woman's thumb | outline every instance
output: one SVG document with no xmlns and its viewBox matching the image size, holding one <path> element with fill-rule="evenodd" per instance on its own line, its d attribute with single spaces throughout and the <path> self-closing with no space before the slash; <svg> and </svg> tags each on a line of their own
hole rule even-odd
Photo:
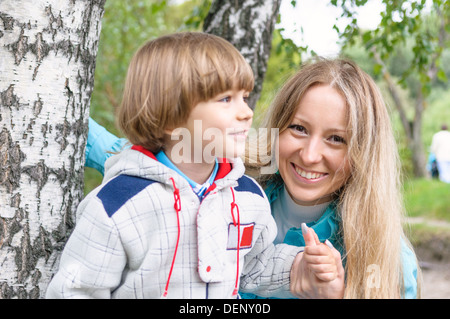
<svg viewBox="0 0 450 319">
<path fill-rule="evenodd" d="M 316 239 L 317 236 L 312 228 L 308 228 L 305 223 L 302 223 L 301 226 L 303 237 L 305 242 L 305 246 L 314 246 L 317 244 L 318 238 Z"/>
</svg>

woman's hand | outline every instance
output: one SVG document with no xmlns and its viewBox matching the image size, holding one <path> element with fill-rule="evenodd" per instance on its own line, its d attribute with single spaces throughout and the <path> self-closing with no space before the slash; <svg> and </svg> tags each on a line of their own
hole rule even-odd
<svg viewBox="0 0 450 319">
<path fill-rule="evenodd" d="M 313 229 L 307 228 L 305 224 L 302 224 L 302 231 L 305 241 L 305 248 L 304 252 L 298 254 L 294 261 L 291 271 L 291 293 L 300 298 L 335 298 L 333 299 L 343 298 L 345 286 L 344 283 L 344 271 L 340 254 L 327 239 L 326 244 L 320 242 Z"/>
</svg>

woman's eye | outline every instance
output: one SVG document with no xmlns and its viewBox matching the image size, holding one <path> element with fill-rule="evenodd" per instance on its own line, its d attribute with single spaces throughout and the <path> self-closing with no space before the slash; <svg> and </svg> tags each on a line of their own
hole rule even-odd
<svg viewBox="0 0 450 319">
<path fill-rule="evenodd" d="M 338 144 L 346 144 L 346 142 L 344 138 L 340 136 L 336 135 L 334 135 L 330 137 L 330 141 L 333 143 Z"/>
<path fill-rule="evenodd" d="M 294 125 L 290 125 L 289 128 L 297 132 L 304 133 L 306 133 L 306 130 L 304 126 L 300 125 L 292 124 Z"/>
</svg>

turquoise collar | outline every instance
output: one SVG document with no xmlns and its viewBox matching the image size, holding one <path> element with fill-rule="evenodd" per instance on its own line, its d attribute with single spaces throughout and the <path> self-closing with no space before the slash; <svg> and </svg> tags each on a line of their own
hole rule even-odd
<svg viewBox="0 0 450 319">
<path fill-rule="evenodd" d="M 333 200 L 327 208 L 322 216 L 316 221 L 307 224 L 307 226 L 314 229 L 320 240 L 322 242 L 328 239 L 339 252 L 344 255 L 344 247 L 341 233 L 340 232 L 340 225 L 341 221 L 338 215 L 337 202 Z M 290 245 L 301 246 L 305 246 L 305 244 L 300 226 L 299 228 L 291 228 L 287 232 L 283 242 Z M 267 184 L 265 191 L 270 203 L 272 204 L 274 200 L 278 197 L 281 190 L 284 186 L 283 183 L 273 181 Z"/>
</svg>

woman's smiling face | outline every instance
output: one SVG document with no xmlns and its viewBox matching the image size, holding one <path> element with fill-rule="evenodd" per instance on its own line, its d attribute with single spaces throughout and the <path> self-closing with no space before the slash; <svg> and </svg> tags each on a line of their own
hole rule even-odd
<svg viewBox="0 0 450 319">
<path fill-rule="evenodd" d="M 310 87 L 301 100 L 287 129 L 280 133 L 278 141 L 279 151 L 277 155 L 277 162 L 281 176 L 289 193 L 293 200 L 302 205 L 313 205 L 329 201 L 333 198 L 333 193 L 340 189 L 350 175 L 350 164 L 347 156 L 348 152 L 347 141 L 349 136 L 347 130 L 347 107 L 343 97 L 336 89 L 323 84 Z"/>
</svg>

